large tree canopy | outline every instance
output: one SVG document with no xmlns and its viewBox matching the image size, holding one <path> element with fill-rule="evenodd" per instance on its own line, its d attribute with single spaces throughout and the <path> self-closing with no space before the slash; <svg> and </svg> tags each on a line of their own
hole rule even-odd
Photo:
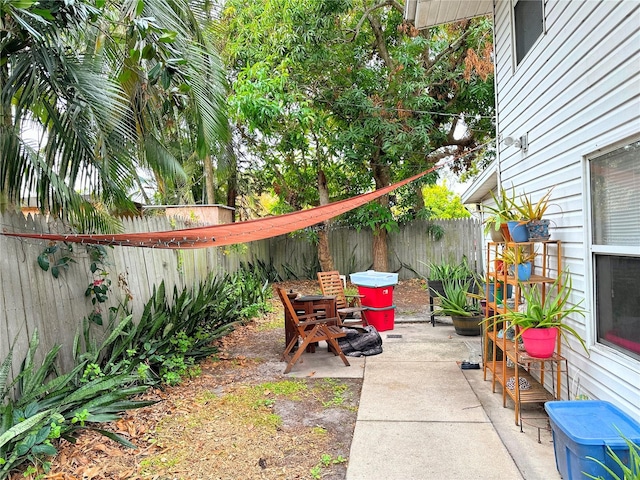
<svg viewBox="0 0 640 480">
<path fill-rule="evenodd" d="M 399 1 L 343 0 L 227 0 L 222 23 L 226 30 L 225 59 L 231 71 L 232 87 L 230 105 L 235 124 L 256 158 L 255 173 L 263 188 L 269 188 L 279 196 L 283 210 L 298 209 L 389 185 L 396 180 L 427 169 L 440 159 L 456 156 L 454 168 L 467 169 L 482 151 L 478 147 L 493 136 L 493 85 L 491 56 L 492 40 L 490 22 L 483 18 L 419 32 L 402 21 L 403 6 Z M 374 228 L 374 269 L 386 269 L 386 232 L 393 228 L 397 219 L 391 213 L 390 205 L 400 212 L 419 212 L 424 208 L 418 184 L 351 217 Z M 321 235 L 319 255 L 322 267 L 329 268 L 331 260 Z"/>
</svg>

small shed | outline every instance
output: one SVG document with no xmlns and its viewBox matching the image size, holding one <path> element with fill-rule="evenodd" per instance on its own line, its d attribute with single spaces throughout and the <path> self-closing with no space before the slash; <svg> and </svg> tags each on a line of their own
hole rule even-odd
<svg viewBox="0 0 640 480">
<path fill-rule="evenodd" d="M 147 206 L 143 208 L 148 209 L 164 209 L 166 217 L 171 218 L 179 218 L 190 223 L 195 223 L 203 225 L 213 225 L 233 223 L 233 218 L 234 208 L 219 204 L 208 204 L 206 205 L 169 205 Z"/>
</svg>

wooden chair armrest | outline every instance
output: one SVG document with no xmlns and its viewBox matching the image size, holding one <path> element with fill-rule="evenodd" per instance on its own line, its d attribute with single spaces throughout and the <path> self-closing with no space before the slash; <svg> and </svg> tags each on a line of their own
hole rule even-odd
<svg viewBox="0 0 640 480">
<path fill-rule="evenodd" d="M 299 325 L 304 326 L 320 324 L 331 323 L 339 323 L 339 319 L 338 317 L 334 317 L 332 318 L 320 318 L 315 320 L 311 320 L 303 321 L 299 322 Z M 309 316 L 311 315 L 307 315 L 305 316 Z"/>
<path fill-rule="evenodd" d="M 314 320 L 304 320 L 300 322 L 298 322 L 298 325 L 304 325 L 302 326 L 311 325 L 316 325 L 319 323 L 339 323 L 341 318 L 335 317 L 326 318 L 322 317 L 323 318 L 318 318 Z M 305 317 L 309 317 L 312 315 L 305 315 Z M 315 317 L 318 314 L 314 314 Z"/>
<path fill-rule="evenodd" d="M 304 320 L 308 318 L 315 318 L 319 317 L 323 315 L 323 312 L 312 312 L 314 313 L 304 314 L 298 314 L 297 316 L 299 320 Z"/>
</svg>

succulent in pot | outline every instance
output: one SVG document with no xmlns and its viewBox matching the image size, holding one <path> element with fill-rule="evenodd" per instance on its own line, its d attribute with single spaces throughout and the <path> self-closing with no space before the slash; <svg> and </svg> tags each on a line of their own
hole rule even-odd
<svg viewBox="0 0 640 480">
<path fill-rule="evenodd" d="M 533 202 L 530 195 L 523 194 L 519 197 L 518 201 L 514 201 L 513 206 L 518 215 L 520 224 L 525 224 L 528 231 L 528 240 L 547 240 L 550 238 L 549 231 L 549 220 L 542 218 L 550 205 L 550 198 L 553 188 L 550 188 L 537 202 Z"/>
<path fill-rule="evenodd" d="M 490 193 L 494 203 L 493 205 L 485 205 L 484 210 L 488 215 L 484 222 L 484 228 L 485 234 L 491 234 L 493 241 L 510 241 L 510 238 L 505 238 L 505 234 L 509 235 L 506 226 L 507 222 L 519 219 L 514 206 L 515 200 L 515 194 L 513 188 L 509 190 L 503 188 L 498 195 L 492 190 Z"/>
<path fill-rule="evenodd" d="M 549 207 L 550 194 L 551 195 L 553 187 L 535 203 L 531 200 L 531 196 L 526 194 L 520 195 L 518 201 L 513 201 L 513 208 L 521 221 L 541 220 Z"/>
<path fill-rule="evenodd" d="M 532 266 L 536 256 L 535 250 L 526 245 L 509 245 L 504 248 L 497 260 L 497 262 L 502 262 L 502 268 L 506 267 L 509 274 L 515 277 L 517 269 L 517 277 L 519 281 L 527 281 L 531 276 L 532 270 Z M 499 267 L 498 263 L 496 265 L 496 269 L 498 272 Z"/>
<path fill-rule="evenodd" d="M 440 308 L 439 312 L 444 315 L 451 316 L 456 333 L 467 336 L 476 335 L 481 335 L 481 326 L 483 319 L 483 315 L 480 304 L 481 296 L 471 291 L 477 291 L 478 287 L 476 280 L 472 278 L 464 280 L 443 280 L 443 294 L 436 292 L 437 297 L 440 302 Z"/>
<path fill-rule="evenodd" d="M 572 292 L 572 285 L 571 276 L 566 272 L 562 272 L 548 288 L 547 295 L 543 295 L 539 284 L 530 285 L 520 284 L 520 289 L 523 299 L 522 307 L 510 310 L 487 319 L 495 329 L 496 324 L 506 321 L 512 326 L 516 327 L 517 334 L 516 339 L 522 336 L 526 352 L 533 356 L 543 358 L 553 355 L 557 334 L 564 337 L 571 336 L 577 339 L 587 354 L 589 354 L 587 347 L 583 339 L 575 329 L 565 322 L 568 317 L 576 315 L 584 316 L 586 312 L 580 306 L 582 301 L 575 305 L 569 302 Z M 552 329 L 551 338 L 547 347 L 539 345 L 533 347 L 529 345 L 527 331 L 532 330 L 542 330 L 544 329 Z"/>
</svg>

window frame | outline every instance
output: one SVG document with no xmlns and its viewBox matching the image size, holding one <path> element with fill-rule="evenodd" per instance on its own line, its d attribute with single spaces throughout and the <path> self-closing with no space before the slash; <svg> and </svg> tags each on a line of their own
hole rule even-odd
<svg viewBox="0 0 640 480">
<path fill-rule="evenodd" d="M 599 339 L 599 322 L 597 304 L 597 256 L 611 256 L 619 258 L 627 257 L 640 259 L 640 250 L 639 246 L 603 245 L 594 243 L 593 199 L 591 193 L 591 184 L 592 180 L 591 169 L 591 161 L 632 144 L 640 142 L 640 133 L 635 135 L 614 142 L 588 154 L 584 155 L 585 189 L 585 224 L 587 228 L 585 232 L 585 239 L 587 243 L 589 274 L 590 279 L 588 283 L 590 291 L 589 297 L 593 308 L 591 313 L 590 344 L 600 351 L 607 351 L 613 353 L 619 358 L 623 358 L 632 362 L 640 362 L 640 356 L 627 349 L 618 345 L 614 346 L 608 343 L 602 343 Z"/>
<path fill-rule="evenodd" d="M 530 54 L 530 53 L 540 41 L 547 32 L 546 25 L 546 17 L 545 0 L 535 0 L 540 2 L 542 9 L 542 30 L 536 40 L 531 45 L 522 58 L 518 62 L 517 53 L 516 19 L 515 11 L 515 7 L 520 0 L 510 0 L 510 13 L 512 42 L 511 43 L 512 52 L 513 70 L 516 71 L 525 61 Z M 526 0 L 529 1 L 534 1 L 532 0 Z"/>
</svg>

